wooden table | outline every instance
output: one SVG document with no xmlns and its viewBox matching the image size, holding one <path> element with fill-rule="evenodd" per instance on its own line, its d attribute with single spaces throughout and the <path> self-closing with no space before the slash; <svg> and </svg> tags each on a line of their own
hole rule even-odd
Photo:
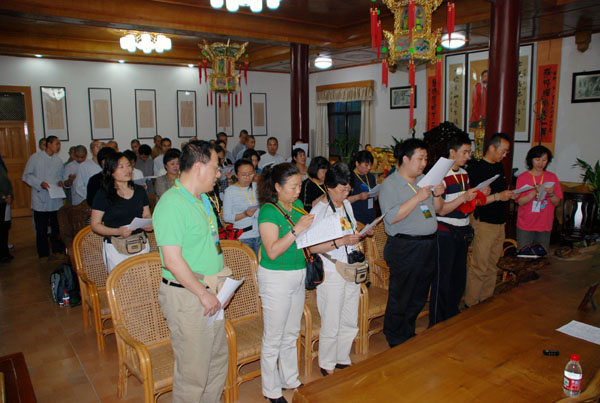
<svg viewBox="0 0 600 403">
<path fill-rule="evenodd" d="M 600 393 L 600 346 L 566 335 L 554 330 L 574 319 L 595 326 L 600 326 L 600 312 L 582 312 L 577 309 L 589 285 L 600 280 L 600 257 L 597 253 L 593 259 L 583 262 L 568 262 L 551 260 L 551 266 L 539 271 L 541 279 L 524 284 L 471 308 L 452 319 L 437 325 L 403 344 L 329 376 L 301 387 L 294 395 L 293 402 L 459 402 L 474 401 L 511 403 L 516 401 L 539 402 L 555 401 L 564 397 L 562 392 L 563 370 L 572 353 L 580 354 L 583 371 L 583 389 L 590 388 L 585 393 Z M 560 350 L 560 357 L 543 356 L 542 349 Z M 595 301 L 600 302 L 600 295 L 596 294 Z"/>
<path fill-rule="evenodd" d="M 12 354 L 0 357 L 0 370 L 4 375 L 6 398 L 6 403 L 32 403 L 36 401 L 28 370 L 25 362 L 23 354 L 19 353 Z M 59 395 L 56 399 L 60 400 Z"/>
</svg>

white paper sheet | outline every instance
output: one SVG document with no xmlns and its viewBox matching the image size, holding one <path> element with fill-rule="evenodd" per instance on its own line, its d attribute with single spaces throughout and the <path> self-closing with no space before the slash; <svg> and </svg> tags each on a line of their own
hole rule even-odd
<svg viewBox="0 0 600 403">
<path fill-rule="evenodd" d="M 534 189 L 534 187 L 530 185 L 527 184 L 518 189 L 513 190 L 513 194 L 519 194 L 525 192 L 529 190 Z"/>
<path fill-rule="evenodd" d="M 48 191 L 49 193 L 51 198 L 54 199 L 66 198 L 66 195 L 62 187 L 60 187 L 57 185 L 49 185 Z"/>
<path fill-rule="evenodd" d="M 492 177 L 482 182 L 478 185 L 477 185 L 475 189 L 481 191 L 495 181 L 495 180 L 501 175 L 497 174 Z"/>
<path fill-rule="evenodd" d="M 341 226 L 339 217 L 327 213 L 327 209 L 323 209 L 320 214 L 316 215 L 310 228 L 298 235 L 296 239 L 297 248 L 299 249 L 317 244 L 342 237 L 344 235 Z"/>
<path fill-rule="evenodd" d="M 537 200 L 540 201 L 544 199 L 547 193 L 545 189 L 547 187 L 552 187 L 554 186 L 554 182 L 547 182 L 542 184 L 541 189 L 538 195 Z"/>
<path fill-rule="evenodd" d="M 152 225 L 152 219 L 150 218 L 145 218 L 147 219 L 135 217 L 130 224 L 129 223 L 126 227 L 131 229 L 133 230 L 145 227 Z"/>
<path fill-rule="evenodd" d="M 221 289 L 217 295 L 217 298 L 222 305 L 231 297 L 243 282 L 244 282 L 245 278 L 238 280 L 231 278 L 226 278 Z M 224 320 L 224 311 L 225 310 L 221 309 L 212 316 L 207 317 L 207 325 L 211 325 L 215 320 Z"/>
<path fill-rule="evenodd" d="M 573 320 L 572 321 L 556 330 L 565 334 L 594 343 L 600 345 L 600 328 L 583 323 Z"/>
<path fill-rule="evenodd" d="M 427 174 L 417 183 L 417 186 L 421 187 L 431 186 L 435 186 L 441 183 L 448 172 L 451 168 L 455 161 L 442 157 L 435 163 L 435 164 Z"/>
<path fill-rule="evenodd" d="M 359 235 L 363 235 L 367 232 L 372 228 L 376 226 L 383 218 L 383 215 L 382 215 L 366 226 L 364 227 L 362 231 L 360 231 Z"/>
<path fill-rule="evenodd" d="M 380 190 L 380 184 L 378 184 L 369 191 L 368 194 L 369 197 L 372 198 L 377 196 Z"/>
</svg>

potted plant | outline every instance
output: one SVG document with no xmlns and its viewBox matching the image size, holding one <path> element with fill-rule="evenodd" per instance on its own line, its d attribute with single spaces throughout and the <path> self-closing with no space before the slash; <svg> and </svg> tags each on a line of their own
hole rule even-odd
<svg viewBox="0 0 600 403">
<path fill-rule="evenodd" d="M 588 163 L 581 159 L 577 158 L 577 163 L 572 165 L 575 167 L 580 167 L 583 171 L 581 175 L 584 183 L 587 184 L 594 196 L 598 210 L 600 211 L 600 161 L 597 161 L 593 167 Z"/>
<path fill-rule="evenodd" d="M 336 153 L 339 155 L 341 160 L 348 165 L 353 154 L 358 148 L 360 144 L 359 140 L 353 137 L 349 136 L 343 136 L 335 139 L 331 144 L 334 148 Z"/>
</svg>

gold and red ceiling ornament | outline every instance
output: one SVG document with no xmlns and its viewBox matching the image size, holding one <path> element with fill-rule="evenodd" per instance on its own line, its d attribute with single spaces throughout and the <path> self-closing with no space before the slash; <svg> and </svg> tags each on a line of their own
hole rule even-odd
<svg viewBox="0 0 600 403">
<path fill-rule="evenodd" d="M 220 108 L 222 101 L 221 96 L 227 96 L 227 103 L 231 105 L 232 99 L 237 107 L 238 104 L 238 91 L 241 105 L 241 85 L 242 63 L 239 64 L 239 73 L 236 73 L 236 65 L 239 59 L 245 55 L 246 61 L 244 62 L 245 68 L 244 73 L 246 85 L 247 85 L 247 79 L 248 55 L 244 53 L 248 42 L 242 44 L 232 43 L 228 39 L 227 43 L 217 42 L 209 44 L 205 41 L 198 45 L 202 50 L 201 58 L 204 69 L 204 75 L 205 83 L 209 86 L 210 98 L 210 104 L 213 105 L 213 92 Z M 207 65 L 209 61 L 212 63 L 211 74 L 207 74 Z M 200 83 L 202 83 L 202 71 L 200 71 Z M 207 91 L 207 107 L 209 102 L 209 96 Z"/>
</svg>

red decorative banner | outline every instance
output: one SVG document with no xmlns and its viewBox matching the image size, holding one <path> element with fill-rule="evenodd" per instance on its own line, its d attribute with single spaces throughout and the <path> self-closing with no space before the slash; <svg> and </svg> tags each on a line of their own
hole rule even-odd
<svg viewBox="0 0 600 403">
<path fill-rule="evenodd" d="M 555 125 L 554 118 L 557 105 L 556 92 L 557 92 L 558 68 L 557 64 L 539 66 L 538 71 L 538 76 L 535 115 L 535 121 L 534 142 L 540 142 L 540 136 L 543 143 L 552 143 L 554 137 Z"/>
<path fill-rule="evenodd" d="M 428 131 L 438 126 L 441 122 L 441 107 L 442 103 L 441 94 L 441 85 L 438 85 L 438 79 L 434 76 L 428 77 L 427 94 L 427 131 Z"/>
</svg>

